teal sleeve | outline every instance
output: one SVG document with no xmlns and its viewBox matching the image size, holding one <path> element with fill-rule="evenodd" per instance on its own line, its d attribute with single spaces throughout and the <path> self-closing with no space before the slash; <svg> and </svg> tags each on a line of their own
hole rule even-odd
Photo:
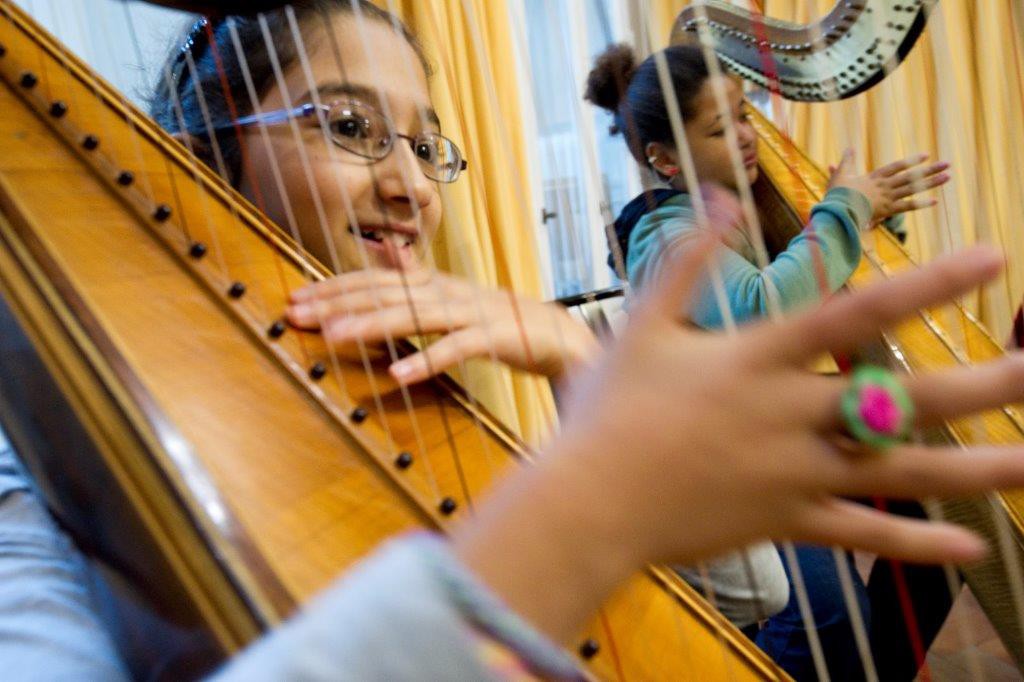
<svg viewBox="0 0 1024 682">
<path fill-rule="evenodd" d="M 821 289 L 816 272 L 817 250 L 820 254 L 829 293 L 834 292 L 843 285 L 858 265 L 861 254 L 859 228 L 870 220 L 871 208 L 865 196 L 849 188 L 834 188 L 812 209 L 810 225 L 790 241 L 786 248 L 763 270 L 735 250 L 724 247 L 717 252 L 715 266 L 721 271 L 725 296 L 734 320 L 739 323 L 767 315 L 773 297 L 781 310 L 791 310 L 821 299 Z M 668 211 L 656 216 L 663 209 L 653 212 L 638 225 L 630 245 L 630 282 L 641 287 L 654 276 L 665 254 L 687 248 L 700 236 L 691 211 L 674 206 L 675 216 Z M 686 315 L 700 326 L 711 329 L 724 327 L 724 320 L 710 280 L 706 279 Z"/>
</svg>

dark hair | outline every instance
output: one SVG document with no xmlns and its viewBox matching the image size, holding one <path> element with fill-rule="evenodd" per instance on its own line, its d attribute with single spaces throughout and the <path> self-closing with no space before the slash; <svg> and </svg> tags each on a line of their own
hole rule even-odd
<svg viewBox="0 0 1024 682">
<path fill-rule="evenodd" d="M 222 161 L 227 180 L 237 188 L 242 176 L 242 152 L 233 127 L 232 106 L 237 117 L 253 114 L 254 104 L 250 98 L 228 22 L 232 23 L 245 50 L 245 60 L 257 97 L 264 97 L 275 81 L 271 57 L 257 17 L 240 15 L 227 18 L 204 19 L 194 24 L 170 55 L 150 99 L 150 113 L 156 122 L 171 133 L 187 133 L 212 144 L 200 144 L 194 150 L 198 157 L 219 172 L 218 151 Z M 351 14 L 358 10 L 369 20 L 395 25 L 414 50 L 428 76 L 431 71 L 422 47 L 405 24 L 368 0 L 300 0 L 291 3 L 306 47 L 310 48 L 307 36 L 310 27 L 335 14 Z M 287 69 L 298 57 L 298 50 L 284 9 L 264 13 L 281 69 Z M 216 132 L 211 141 L 197 93 L 196 80 Z M 195 65 L 195 73 L 188 67 L 186 53 L 190 53 Z M 208 31 L 212 32 L 214 46 L 211 50 Z M 174 101 L 180 103 L 180 120 Z"/>
<path fill-rule="evenodd" d="M 594 104 L 608 110 L 615 116 L 610 132 L 623 134 L 630 152 L 641 165 L 648 165 L 644 148 L 651 142 L 672 143 L 673 135 L 654 57 L 649 57 L 637 66 L 634 50 L 624 43 L 610 47 L 597 58 L 588 78 L 584 98 Z M 688 120 L 695 114 L 694 100 L 709 73 L 702 51 L 695 46 L 673 46 L 663 50 L 683 120 Z"/>
</svg>

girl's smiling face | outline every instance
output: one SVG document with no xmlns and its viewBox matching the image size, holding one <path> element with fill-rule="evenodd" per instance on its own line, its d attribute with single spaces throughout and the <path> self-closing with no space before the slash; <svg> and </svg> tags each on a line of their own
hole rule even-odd
<svg viewBox="0 0 1024 682">
<path fill-rule="evenodd" d="M 422 164 L 405 138 L 396 138 L 391 151 L 384 159 L 373 162 L 327 141 L 315 116 L 298 122 L 302 142 L 297 142 L 289 125 L 269 127 L 270 149 L 263 143 L 256 127 L 245 131 L 249 162 L 241 184 L 243 192 L 263 205 L 270 218 L 286 229 L 293 225 L 305 249 L 337 273 L 370 267 L 411 269 L 421 263 L 441 220 L 441 200 L 438 183 L 425 175 Z M 412 137 L 424 132 L 439 132 L 439 121 L 431 105 L 425 69 L 416 50 L 391 25 L 379 20 L 338 12 L 331 21 L 332 41 L 315 19 L 304 40 L 314 83 L 310 85 L 299 57 L 284 71 L 285 92 L 275 83 L 259 103 L 263 112 L 311 103 L 314 87 L 321 103 L 357 102 L 391 119 L 394 132 Z M 280 169 L 280 184 L 273 173 L 271 154 Z M 353 133 L 340 128 L 335 134 Z"/>
</svg>

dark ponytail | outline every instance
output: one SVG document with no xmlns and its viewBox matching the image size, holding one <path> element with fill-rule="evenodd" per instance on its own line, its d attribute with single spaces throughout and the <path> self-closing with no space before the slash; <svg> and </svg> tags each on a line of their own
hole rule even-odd
<svg viewBox="0 0 1024 682">
<path fill-rule="evenodd" d="M 232 22 L 245 52 L 245 61 L 258 97 L 264 97 L 275 81 L 271 58 L 257 16 L 241 15 L 227 19 L 220 17 L 211 20 L 208 28 L 205 19 L 194 24 L 169 56 L 150 100 L 150 113 L 157 123 L 170 132 L 188 134 L 200 140 L 194 150 L 199 158 L 219 172 L 215 149 L 220 151 L 228 181 L 237 188 L 242 176 L 242 153 L 232 123 L 230 100 L 234 103 L 236 116 L 243 117 L 254 112 L 228 22 Z M 398 25 L 403 36 L 415 50 L 428 74 L 430 70 L 422 48 L 409 29 L 390 14 L 367 0 L 301 0 L 291 3 L 307 49 L 312 49 L 308 36 L 311 26 L 324 24 L 325 18 L 341 13 L 352 14 L 357 8 L 367 20 Z M 281 68 L 286 70 L 298 57 L 298 46 L 294 40 L 286 13 L 282 9 L 264 13 Z M 197 90 L 201 92 L 214 129 L 215 146 L 205 122 Z M 194 77 L 187 63 L 186 51 L 195 63 Z M 175 107 L 175 100 L 179 103 L 183 126 Z M 212 32 L 213 48 L 210 44 L 208 29 Z"/>
<path fill-rule="evenodd" d="M 641 166 L 650 167 L 645 150 L 650 143 L 662 143 L 674 148 L 674 138 L 656 63 L 652 55 L 637 66 L 635 52 L 629 45 L 621 44 L 611 46 L 597 58 L 588 78 L 584 98 L 613 114 L 613 124 L 610 128 L 611 134 L 621 133 L 632 155 Z M 684 123 L 695 115 L 695 99 L 709 74 L 702 50 L 691 46 L 672 46 L 663 52 Z M 646 192 L 629 203 L 615 222 L 614 229 L 619 253 L 623 262 L 627 260 L 630 235 L 642 216 L 679 192 L 673 189 L 656 189 Z M 609 266 L 616 269 L 614 246 L 609 245 L 612 252 L 608 259 Z"/>
<path fill-rule="evenodd" d="M 637 65 L 635 53 L 629 45 L 619 44 L 610 47 L 596 59 L 587 81 L 584 99 L 613 113 L 614 120 L 610 132 L 623 134 L 630 152 L 641 165 L 648 166 L 645 150 L 648 144 L 655 142 L 673 145 L 673 137 L 667 109 L 653 55 Z M 709 74 L 701 49 L 691 46 L 672 46 L 663 51 L 683 119 L 688 120 L 695 114 L 694 99 Z"/>
</svg>

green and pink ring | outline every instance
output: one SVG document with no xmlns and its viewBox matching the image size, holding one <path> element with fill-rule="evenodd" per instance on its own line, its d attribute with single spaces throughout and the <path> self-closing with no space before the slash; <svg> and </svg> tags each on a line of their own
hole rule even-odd
<svg viewBox="0 0 1024 682">
<path fill-rule="evenodd" d="M 910 436 L 914 417 L 914 405 L 906 389 L 893 373 L 881 367 L 870 365 L 861 365 L 853 371 L 849 385 L 843 393 L 841 400 L 841 411 L 844 423 L 848 431 L 856 440 L 873 449 L 884 450 L 908 440 Z"/>
</svg>

